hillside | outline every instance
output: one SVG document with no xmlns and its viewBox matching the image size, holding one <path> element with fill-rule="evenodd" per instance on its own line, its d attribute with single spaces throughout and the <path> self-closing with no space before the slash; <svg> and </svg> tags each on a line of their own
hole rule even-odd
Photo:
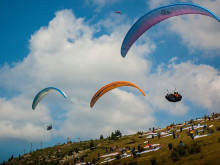
<svg viewBox="0 0 220 165">
<path fill-rule="evenodd" d="M 9 165 L 15 165 L 35 164 L 40 165 L 49 164 L 76 164 L 80 162 L 83 164 L 90 164 L 88 162 L 95 164 L 121 164 L 125 165 L 148 164 L 174 164 L 178 165 L 185 164 L 183 165 L 216 164 L 220 164 L 220 121 L 219 114 L 216 114 L 209 119 L 198 119 L 176 125 L 171 125 L 166 128 L 155 131 L 156 135 L 150 132 L 139 132 L 133 135 L 127 135 L 120 137 L 113 136 L 99 140 L 93 140 L 60 145 L 39 150 L 13 159 L 2 164 Z M 169 149 L 168 144 L 172 142 L 172 149 Z M 188 132 L 190 127 L 190 134 L 194 136 L 193 140 Z M 151 144 L 151 147 L 146 148 L 147 143 Z M 174 131 L 176 138 L 173 138 L 173 131 Z M 162 137 L 157 136 L 159 131 Z M 180 139 L 184 143 L 180 144 Z M 206 128 L 202 127 L 207 124 Z M 183 131 L 179 131 L 181 127 Z M 153 139 L 151 135 L 155 135 Z M 192 125 L 194 130 L 192 132 Z"/>
</svg>

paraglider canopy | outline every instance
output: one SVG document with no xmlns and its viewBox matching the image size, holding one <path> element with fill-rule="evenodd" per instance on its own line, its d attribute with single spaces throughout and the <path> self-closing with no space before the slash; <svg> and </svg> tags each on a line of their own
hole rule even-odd
<svg viewBox="0 0 220 165">
<path fill-rule="evenodd" d="M 189 3 L 176 3 L 168 5 L 167 5 L 156 8 L 147 13 L 139 19 L 136 22 L 130 29 L 126 35 L 123 41 L 121 48 L 121 53 L 122 57 L 125 57 L 131 47 L 136 40 L 144 33 L 150 28 L 160 22 L 171 17 L 187 14 L 199 14 L 208 16 L 213 18 L 220 22 L 220 18 L 217 17 L 214 13 L 207 9 L 201 6 Z"/>
<path fill-rule="evenodd" d="M 120 11 L 115 11 L 115 13 L 122 14 Z"/>
<path fill-rule="evenodd" d="M 175 89 L 174 93 L 168 93 L 165 97 L 168 101 L 173 102 L 177 102 L 181 101 L 182 97 Z"/>
<path fill-rule="evenodd" d="M 116 81 L 118 82 L 113 82 L 104 86 L 97 91 L 92 98 L 90 102 L 90 107 L 92 108 L 93 106 L 99 98 L 107 92 L 113 89 L 124 86 L 129 86 L 134 87 L 138 89 L 139 89 L 139 90 L 145 97 L 145 93 L 136 85 L 130 82 L 124 81 Z"/>
<path fill-rule="evenodd" d="M 65 93 L 61 90 L 57 88 L 53 87 L 48 87 L 46 88 L 45 88 L 38 93 L 35 97 L 32 104 L 32 108 L 34 111 L 37 105 L 43 97 L 50 93 L 50 92 L 55 91 L 59 92 L 65 99 L 67 97 Z"/>
</svg>

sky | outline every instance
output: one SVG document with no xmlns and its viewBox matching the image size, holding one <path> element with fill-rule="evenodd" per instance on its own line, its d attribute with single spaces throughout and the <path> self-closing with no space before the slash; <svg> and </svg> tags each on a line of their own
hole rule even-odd
<svg viewBox="0 0 220 165">
<path fill-rule="evenodd" d="M 164 127 L 172 123 L 180 123 L 190 119 L 220 112 L 220 77 L 219 73 L 220 67 L 220 23 L 211 17 L 193 14 L 174 17 L 163 21 L 152 27 L 139 38 L 131 48 L 124 59 L 120 53 L 121 45 L 126 34 L 133 24 L 142 16 L 151 10 L 160 6 L 178 2 L 184 2 L 198 4 L 210 10 L 220 18 L 220 0 L 208 0 L 204 1 L 196 0 L 118 0 L 45 0 L 0 0 L 0 7 L 0 124 L 0 162 L 7 161 L 9 157 L 30 152 L 30 146 L 34 150 L 66 142 L 68 137 L 73 141 L 95 139 L 99 139 L 101 133 L 105 138 L 118 129 L 125 135 L 147 130 L 153 127 Z M 131 87 L 122 87 L 112 90 L 101 97 L 91 109 L 89 105 L 91 98 L 102 87 L 114 81 L 128 81 L 137 85 L 145 92 L 146 96 L 142 95 L 139 90 Z M 57 87 L 66 93 L 67 99 L 55 91 L 45 96 L 37 106 L 35 110 L 31 108 L 33 100 L 37 93 L 47 87 Z M 175 87 L 183 97 L 182 101 L 177 103 L 170 103 L 164 98 L 168 91 L 173 92 Z M 54 128 L 50 131 L 45 130 L 50 123 Z M 119 10 L 122 14 L 114 13 Z"/>
</svg>

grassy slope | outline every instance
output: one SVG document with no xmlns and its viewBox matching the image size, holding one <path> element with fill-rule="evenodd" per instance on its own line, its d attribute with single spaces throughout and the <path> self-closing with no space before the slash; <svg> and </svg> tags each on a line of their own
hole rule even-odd
<svg viewBox="0 0 220 165">
<path fill-rule="evenodd" d="M 183 130 L 182 132 L 178 132 L 181 138 L 177 139 L 174 139 L 170 136 L 158 139 L 157 137 L 153 139 L 149 139 L 151 144 L 160 144 L 163 146 L 160 150 L 147 153 L 141 155 L 141 157 L 134 158 L 132 157 L 115 160 L 108 164 L 150 164 L 154 159 L 156 164 L 174 164 L 178 165 L 185 164 L 183 165 L 216 164 L 220 164 L 220 144 L 219 140 L 220 136 L 220 131 L 216 131 L 216 126 L 220 126 L 220 120 L 211 120 L 201 124 L 214 125 L 212 128 L 215 132 L 209 136 L 204 137 L 193 140 L 186 134 L 187 130 Z M 59 161 L 61 165 L 62 164 L 74 164 L 74 158 L 84 156 L 85 163 L 87 161 L 91 161 L 95 158 L 97 160 L 98 156 L 98 152 L 101 156 L 106 154 L 106 149 L 114 146 L 118 146 L 118 149 L 109 153 L 119 152 L 120 153 L 119 149 L 129 146 L 131 148 L 135 147 L 136 149 L 139 144 L 143 147 L 146 140 L 146 136 L 141 137 L 137 134 L 134 135 L 124 136 L 115 141 L 106 139 L 100 140 L 93 140 L 95 146 L 93 150 L 90 150 L 89 146 L 91 141 L 82 142 L 78 143 L 64 144 L 60 146 L 59 158 L 58 155 L 57 146 L 51 147 L 36 151 L 30 154 L 26 154 L 18 158 L 12 160 L 4 164 L 39 164 L 58 164 Z M 168 143 L 172 143 L 175 148 L 179 143 L 180 139 L 186 144 L 190 146 L 194 141 L 199 145 L 201 149 L 201 153 L 188 154 L 188 153 L 184 156 L 180 157 L 180 159 L 175 162 L 171 159 L 171 153 L 173 152 L 168 149 Z M 79 148 L 79 153 L 72 152 L 75 148 Z M 105 160 L 102 158 L 96 162 L 97 164 Z M 204 134 L 208 133 L 207 129 Z M 111 156 L 112 159 L 116 156 Z M 196 124 L 197 122 L 193 122 Z M 178 127 L 175 129 L 179 129 Z"/>
</svg>

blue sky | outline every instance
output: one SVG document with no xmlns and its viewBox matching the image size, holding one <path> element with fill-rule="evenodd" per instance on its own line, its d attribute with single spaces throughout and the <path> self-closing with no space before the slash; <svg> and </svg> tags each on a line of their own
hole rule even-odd
<svg viewBox="0 0 220 165">
<path fill-rule="evenodd" d="M 0 162 L 7 160 L 12 155 L 17 156 L 30 151 L 31 142 L 34 150 L 41 148 L 40 142 L 43 141 L 43 147 L 52 146 L 60 142 L 66 142 L 69 136 L 73 142 L 79 137 L 83 140 L 99 138 L 100 134 L 107 136 L 119 128 L 123 134 L 131 134 L 141 130 L 147 131 L 149 127 L 157 126 L 164 127 L 172 122 L 176 123 L 215 112 L 219 112 L 220 82 L 219 72 L 220 68 L 220 23 L 208 16 L 194 15 L 180 16 L 163 21 L 150 29 L 134 44 L 125 58 L 121 58 L 120 51 L 122 42 L 127 32 L 136 20 L 150 10 L 160 6 L 176 2 L 172 0 L 138 0 L 102 0 L 62 0 L 49 0 L 45 1 L 37 0 L 1 0 L 0 5 L 0 36 L 0 126 L 0 143 L 1 149 Z M 136 84 L 147 94 L 144 98 L 139 92 L 129 87 L 115 89 L 108 93 L 98 100 L 92 109 L 89 106 L 90 101 L 95 92 L 103 86 L 114 81 L 129 81 Z M 49 86 L 53 86 L 59 88 L 65 92 L 69 99 L 65 99 L 55 92 L 48 94 L 38 105 L 34 112 L 31 108 L 33 99 L 40 90 Z M 203 1 L 195 0 L 193 3 L 206 7 L 220 17 L 220 2 L 211 0 Z M 167 102 L 164 97 L 167 90 L 173 91 L 175 87 L 183 96 L 183 100 L 175 104 Z M 52 131 L 45 131 L 46 126 L 52 123 L 54 127 Z M 189 0 L 180 0 L 177 2 L 193 2 Z M 121 15 L 114 12 L 121 11 Z"/>
</svg>

